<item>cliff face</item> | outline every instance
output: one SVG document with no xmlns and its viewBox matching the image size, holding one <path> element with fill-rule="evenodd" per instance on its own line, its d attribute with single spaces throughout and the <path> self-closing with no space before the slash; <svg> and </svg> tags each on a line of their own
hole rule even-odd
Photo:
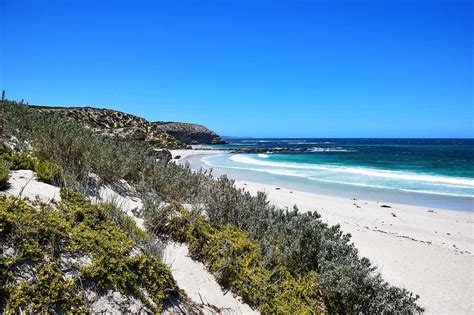
<svg viewBox="0 0 474 315">
<path fill-rule="evenodd" d="M 172 122 L 154 122 L 153 124 L 156 130 L 167 133 L 182 142 L 188 144 L 224 144 L 225 142 L 218 134 L 204 126 L 197 124 L 188 123 Z"/>
<path fill-rule="evenodd" d="M 150 122 L 143 118 L 129 114 L 113 110 L 87 107 L 56 107 L 34 106 L 43 111 L 51 112 L 75 120 L 92 129 L 98 134 L 109 137 L 127 141 L 145 141 L 157 147 L 163 147 L 171 149 L 182 148 L 187 144 L 206 144 L 223 143 L 223 139 L 214 132 L 203 126 L 194 124 L 170 122 Z"/>
</svg>

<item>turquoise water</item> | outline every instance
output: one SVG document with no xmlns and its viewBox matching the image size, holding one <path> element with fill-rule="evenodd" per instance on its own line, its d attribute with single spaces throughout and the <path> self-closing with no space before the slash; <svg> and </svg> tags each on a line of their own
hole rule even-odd
<svg viewBox="0 0 474 315">
<path fill-rule="evenodd" d="M 474 198 L 474 141 L 470 139 L 299 139 L 231 139 L 228 145 L 218 146 L 222 148 L 288 148 L 293 151 L 286 153 L 226 154 L 206 157 L 201 160 L 209 167 L 224 170 L 233 174 L 246 174 L 270 183 L 274 181 L 322 188 L 333 187 L 355 191 L 359 189 L 381 191 L 385 194 L 405 192 L 410 193 L 413 198 L 417 198 L 438 200 L 440 196 L 464 199 L 464 210 L 471 210 Z"/>
</svg>

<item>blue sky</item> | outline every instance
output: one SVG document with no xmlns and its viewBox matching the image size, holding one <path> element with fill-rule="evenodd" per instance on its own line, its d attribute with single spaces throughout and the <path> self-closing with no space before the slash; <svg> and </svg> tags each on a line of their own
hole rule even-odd
<svg viewBox="0 0 474 315">
<path fill-rule="evenodd" d="M 264 1 L 76 1 L 44 1 L 0 0 L 0 88 L 7 90 L 7 98 L 28 101 L 32 104 L 107 107 L 131 113 L 153 120 L 169 120 L 201 123 L 223 135 L 266 137 L 474 137 L 473 80 L 473 3 L 469 1 L 408 1 Z"/>
</svg>

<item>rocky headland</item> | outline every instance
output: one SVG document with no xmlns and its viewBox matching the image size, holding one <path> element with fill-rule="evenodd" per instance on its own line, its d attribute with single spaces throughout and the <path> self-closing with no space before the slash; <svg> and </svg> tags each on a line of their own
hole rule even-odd
<svg viewBox="0 0 474 315">
<path fill-rule="evenodd" d="M 182 142 L 186 144 L 225 144 L 225 141 L 218 134 L 213 131 L 202 125 L 190 123 L 172 122 L 161 122 L 159 121 L 152 123 L 155 129 L 155 130 L 163 132 L 172 136 Z"/>
<path fill-rule="evenodd" d="M 74 120 L 93 130 L 99 135 L 125 141 L 145 141 L 155 147 L 173 149 L 184 148 L 191 144 L 212 144 L 225 143 L 223 139 L 215 132 L 201 125 L 188 123 L 174 122 L 150 122 L 143 118 L 133 115 L 114 110 L 88 107 L 64 107 L 32 106 L 42 111 L 54 113 L 66 118 Z"/>
</svg>

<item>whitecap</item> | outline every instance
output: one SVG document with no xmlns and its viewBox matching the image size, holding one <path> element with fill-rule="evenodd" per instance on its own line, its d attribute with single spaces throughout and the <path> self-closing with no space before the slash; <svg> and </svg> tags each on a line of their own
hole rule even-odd
<svg viewBox="0 0 474 315">
<path fill-rule="evenodd" d="M 453 191 L 441 191 L 435 187 L 446 188 L 456 187 L 470 189 L 474 188 L 473 181 L 468 179 L 452 177 L 428 175 L 394 171 L 333 166 L 321 166 L 298 163 L 287 163 L 275 162 L 264 160 L 257 160 L 248 155 L 235 154 L 230 156 L 231 160 L 238 163 L 233 165 L 223 165 L 219 163 L 215 164 L 212 158 L 217 156 L 206 157 L 201 160 L 210 167 L 217 167 L 229 169 L 244 170 L 270 174 L 304 178 L 314 181 L 363 187 L 383 189 L 392 189 L 402 191 L 419 193 L 463 197 L 474 197 L 469 192 Z M 332 178 L 328 179 L 327 176 L 335 177 L 337 173 L 346 173 L 346 175 L 365 175 L 373 178 L 372 179 L 359 177 L 359 181 L 357 178 Z M 417 189 L 407 186 L 413 186 L 413 182 L 421 182 L 425 186 Z M 395 183 L 386 180 L 388 179 L 400 180 L 396 186 L 390 185 Z M 376 177 L 382 180 L 379 184 L 373 182 Z M 463 184 L 450 184 L 450 182 L 460 182 Z M 319 172 L 324 170 L 324 174 Z"/>
<path fill-rule="evenodd" d="M 313 147 L 308 150 L 311 152 L 356 152 L 356 150 L 350 149 L 345 149 L 341 147 Z"/>
<path fill-rule="evenodd" d="M 424 174 L 409 172 L 393 171 L 359 167 L 333 166 L 327 165 L 323 166 L 319 165 L 300 163 L 287 163 L 277 162 L 258 160 L 248 156 L 237 154 L 229 158 L 235 162 L 253 165 L 257 165 L 270 167 L 295 169 L 312 170 L 334 172 L 352 174 L 356 174 L 366 176 L 384 178 L 403 180 L 417 181 L 459 185 L 474 187 L 474 180 L 467 178 L 451 177 L 438 175 Z"/>
</svg>

